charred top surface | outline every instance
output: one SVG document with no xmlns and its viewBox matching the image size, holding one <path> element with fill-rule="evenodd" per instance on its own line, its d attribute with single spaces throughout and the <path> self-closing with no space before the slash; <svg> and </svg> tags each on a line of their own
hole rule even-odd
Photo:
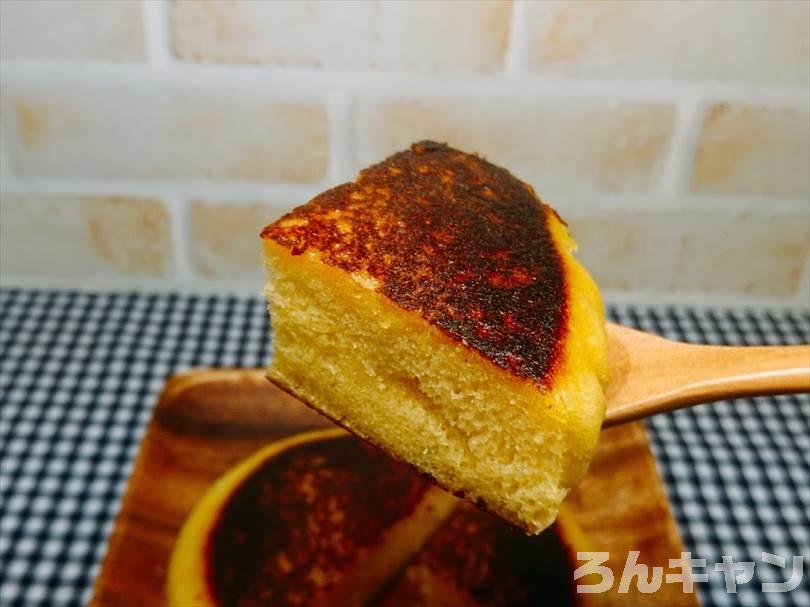
<svg viewBox="0 0 810 607">
<path fill-rule="evenodd" d="M 386 530 L 413 511 L 431 485 L 409 466 L 387 458 L 376 449 L 355 438 L 347 437 L 307 444 L 284 452 L 264 463 L 238 487 L 225 504 L 208 541 L 208 583 L 217 605 L 238 607 L 304 605 L 329 592 L 363 551 L 378 544 Z"/>
<path fill-rule="evenodd" d="M 497 365 L 542 386 L 549 387 L 565 334 L 568 307 L 564 268 L 549 229 L 548 218 L 554 211 L 540 202 L 530 187 L 502 169 L 478 157 L 432 142 L 421 142 L 361 172 L 358 179 L 325 192 L 264 229 L 261 237 L 273 240 L 298 255 L 311 248 L 317 250 L 325 263 L 372 278 L 377 289 L 405 309 L 416 312 L 455 339 L 472 348 Z"/>
<path fill-rule="evenodd" d="M 427 571 L 471 599 L 474 604 L 495 607 L 516 607 L 542 605 L 566 606 L 575 604 L 573 556 L 562 541 L 556 524 L 536 536 L 528 536 L 499 519 L 466 504 L 459 507 L 447 522 L 436 532 L 410 566 Z M 407 582 L 408 574 L 407 570 L 401 584 L 383 604 L 387 607 L 422 604 L 414 599 Z"/>
</svg>

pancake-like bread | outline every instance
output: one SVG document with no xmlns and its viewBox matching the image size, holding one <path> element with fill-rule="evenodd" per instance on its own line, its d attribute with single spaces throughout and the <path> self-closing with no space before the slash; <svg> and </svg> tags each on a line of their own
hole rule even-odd
<svg viewBox="0 0 810 607">
<path fill-rule="evenodd" d="M 588 550 L 587 542 L 564 509 L 553 526 L 537 536 L 528 536 L 507 523 L 449 495 L 419 475 L 412 467 L 396 462 L 377 449 L 340 429 L 306 433 L 267 447 L 230 470 L 208 490 L 182 527 L 170 564 L 167 587 L 168 607 L 362 606 L 387 607 L 487 607 L 534 605 L 576 605 L 573 574 L 576 550 Z"/>
<path fill-rule="evenodd" d="M 470 499 L 534 534 L 551 524 L 566 493 L 583 477 L 595 446 L 604 413 L 603 386 L 607 373 L 603 307 L 596 285 L 572 255 L 574 245 L 557 213 L 537 199 L 531 187 L 481 158 L 436 143 L 423 142 L 363 171 L 356 180 L 325 192 L 264 229 L 262 234 L 269 277 L 266 289 L 274 335 L 274 356 L 268 372 L 271 380 L 347 428 L 435 478 L 443 487 Z"/>
<path fill-rule="evenodd" d="M 411 467 L 382 455 L 378 450 L 339 429 L 307 433 L 269 446 L 232 469 L 207 492 L 185 523 L 172 556 L 167 585 L 168 602 L 171 607 L 240 607 L 316 605 L 320 607 L 342 607 L 364 604 L 382 589 L 450 513 L 457 500 L 417 474 Z"/>
</svg>

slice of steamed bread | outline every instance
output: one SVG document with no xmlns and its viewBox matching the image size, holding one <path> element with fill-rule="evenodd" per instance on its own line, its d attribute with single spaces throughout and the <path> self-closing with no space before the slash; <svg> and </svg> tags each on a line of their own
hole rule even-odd
<svg viewBox="0 0 810 607">
<path fill-rule="evenodd" d="M 348 429 L 433 477 L 439 484 L 534 534 L 551 525 L 567 492 L 584 476 L 597 441 L 605 406 L 603 390 L 607 372 L 603 306 L 595 283 L 571 254 L 575 246 L 557 212 L 539 201 L 531 187 L 484 159 L 432 142 L 421 142 L 361 172 L 356 181 L 329 190 L 265 228 L 262 234 L 269 277 L 266 289 L 274 336 L 274 357 L 269 369 L 270 379 Z"/>
<path fill-rule="evenodd" d="M 166 594 L 168 607 L 279 607 L 313 605 L 320 607 L 516 607 L 602 604 L 584 599 L 602 595 L 576 595 L 574 574 L 576 552 L 593 549 L 572 516 L 563 509 L 555 524 L 537 536 L 526 536 L 521 531 L 449 495 L 407 465 L 393 459 L 339 428 L 298 434 L 263 448 L 232 468 L 207 490 L 184 524 L 172 554 L 167 579 Z"/>
</svg>

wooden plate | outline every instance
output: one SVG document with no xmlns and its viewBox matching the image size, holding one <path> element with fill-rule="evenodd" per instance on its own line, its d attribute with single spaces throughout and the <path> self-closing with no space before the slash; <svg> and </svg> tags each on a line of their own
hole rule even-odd
<svg viewBox="0 0 810 607">
<path fill-rule="evenodd" d="M 91 604 L 95 607 L 120 607 L 124 605 L 164 607 L 164 586 L 168 562 L 176 537 L 186 517 L 208 486 L 230 467 L 269 442 L 302 431 L 332 426 L 330 422 L 268 382 L 260 370 L 201 370 L 175 376 L 166 384 L 141 446 L 95 587 Z M 678 558 L 683 549 L 642 425 L 635 423 L 603 431 L 598 451 L 586 479 L 570 496 L 567 503 L 575 519 L 588 538 L 592 551 L 608 551 L 612 556 L 607 562 L 616 579 L 611 592 L 605 595 L 606 604 L 688 606 L 697 605 L 696 594 L 684 594 L 680 584 L 664 584 L 653 594 L 641 594 L 633 582 L 628 595 L 616 593 L 629 550 L 639 550 L 638 562 L 676 572 L 668 567 L 668 560 Z"/>
</svg>

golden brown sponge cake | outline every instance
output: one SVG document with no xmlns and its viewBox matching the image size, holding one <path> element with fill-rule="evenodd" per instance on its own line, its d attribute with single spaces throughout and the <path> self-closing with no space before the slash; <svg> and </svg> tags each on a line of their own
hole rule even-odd
<svg viewBox="0 0 810 607">
<path fill-rule="evenodd" d="M 424 543 L 457 504 L 457 500 L 414 472 L 411 467 L 391 459 L 341 429 L 306 433 L 266 447 L 231 470 L 206 493 L 183 526 L 172 556 L 167 583 L 168 604 L 172 607 L 240 607 L 316 605 L 320 607 L 362 605 L 379 592 Z"/>
<path fill-rule="evenodd" d="M 265 228 L 262 234 L 269 278 L 266 289 L 274 335 L 274 356 L 268 372 L 271 380 L 352 431 L 433 477 L 445 488 L 470 499 L 534 534 L 551 524 L 566 493 L 583 477 L 595 446 L 604 412 L 603 384 L 606 379 L 606 344 L 603 309 L 596 285 L 571 254 L 575 246 L 557 213 L 539 201 L 531 187 L 484 159 L 432 142 L 421 142 L 361 172 L 356 181 L 329 190 Z"/>
<path fill-rule="evenodd" d="M 170 562 L 167 590 L 169 607 L 361 606 L 390 607 L 520 607 L 524 605 L 585 605 L 574 593 L 575 552 L 590 547 L 565 509 L 552 526 L 537 536 L 527 536 L 509 524 L 451 496 L 420 476 L 413 468 L 396 461 L 341 429 L 306 433 L 265 448 L 230 470 L 207 491 L 183 526 Z"/>
</svg>

